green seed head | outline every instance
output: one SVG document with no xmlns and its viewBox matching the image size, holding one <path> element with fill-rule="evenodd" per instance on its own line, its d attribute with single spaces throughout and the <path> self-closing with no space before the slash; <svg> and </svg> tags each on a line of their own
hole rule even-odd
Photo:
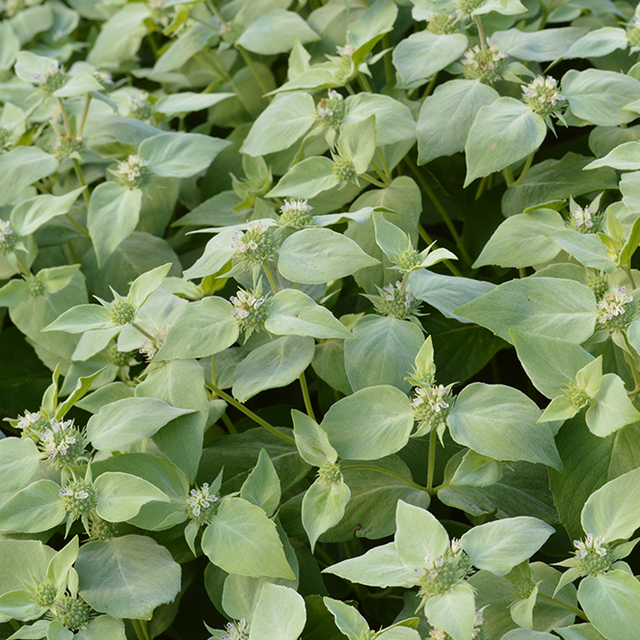
<svg viewBox="0 0 640 640">
<path fill-rule="evenodd" d="M 29 294 L 33 297 L 38 297 L 44 294 L 45 290 L 44 284 L 35 276 L 30 276 L 26 281 Z"/>
<path fill-rule="evenodd" d="M 97 515 L 93 515 L 90 522 L 89 533 L 90 538 L 94 540 L 107 540 L 115 536 L 116 528 L 116 524 L 108 522 L 102 519 Z"/>
<path fill-rule="evenodd" d="M 125 352 L 119 351 L 117 345 L 113 344 L 115 345 L 110 346 L 107 352 L 107 356 L 109 363 L 118 367 L 124 367 L 128 365 L 130 361 L 132 356 L 131 352 Z"/>
<path fill-rule="evenodd" d="M 570 382 L 563 390 L 565 395 L 576 409 L 580 409 L 588 405 L 590 401 L 588 394 L 583 390 L 577 387 L 573 382 Z"/>
<path fill-rule="evenodd" d="M 318 120 L 330 126 L 339 126 L 343 121 L 346 115 L 347 108 L 345 100 L 339 93 L 334 90 L 329 90 L 327 98 L 321 99 L 317 106 L 317 114 Z"/>
<path fill-rule="evenodd" d="M 450 14 L 436 14 L 427 21 L 427 29 L 428 31 L 437 35 L 448 35 L 459 32 L 457 21 L 458 17 L 456 13 Z"/>
<path fill-rule="evenodd" d="M 110 320 L 117 325 L 125 325 L 134 321 L 136 313 L 135 305 L 125 298 L 118 298 L 110 305 L 109 312 Z"/>
<path fill-rule="evenodd" d="M 235 261 L 247 267 L 261 264 L 273 254 L 277 247 L 277 239 L 272 229 L 261 222 L 257 221 L 249 224 L 245 231 L 240 230 L 235 233 L 232 239 L 232 247 L 235 251 L 234 260 Z"/>
<path fill-rule="evenodd" d="M 640 18 L 635 18 L 626 33 L 629 45 L 632 49 L 640 47 Z"/>
<path fill-rule="evenodd" d="M 468 16 L 478 9 L 485 5 L 485 0 L 459 0 L 457 4 L 457 11 L 464 16 Z"/>
<path fill-rule="evenodd" d="M 406 272 L 416 267 L 420 264 L 420 256 L 418 251 L 414 249 L 408 249 L 399 254 L 397 261 L 397 265 L 402 272 Z"/>
<path fill-rule="evenodd" d="M 523 578 L 515 582 L 513 586 L 514 596 L 515 599 L 525 599 L 529 597 L 533 591 L 535 587 L 535 583 L 529 578 Z"/>
<path fill-rule="evenodd" d="M 443 555 L 436 558 L 425 558 L 425 565 L 419 580 L 419 594 L 425 602 L 430 597 L 443 594 L 455 585 L 463 580 L 472 573 L 472 567 L 468 556 L 462 549 L 459 541 L 454 539 L 451 543 L 451 547 L 446 550 Z"/>
<path fill-rule="evenodd" d="M 34 598 L 38 605 L 42 607 L 49 607 L 53 605 L 58 595 L 58 590 L 52 583 L 39 583 L 36 587 L 33 593 Z"/>
<path fill-rule="evenodd" d="M 586 283 L 591 289 L 595 295 L 597 300 L 599 301 L 603 299 L 608 290 L 608 282 L 605 276 L 597 274 L 593 276 L 588 279 Z"/>
<path fill-rule="evenodd" d="M 421 301 L 414 298 L 412 294 L 402 287 L 402 283 L 398 281 L 394 284 L 388 284 L 379 291 L 381 296 L 372 297 L 376 311 L 382 315 L 393 317 L 401 320 L 410 318 L 412 316 L 418 314 Z"/>
</svg>

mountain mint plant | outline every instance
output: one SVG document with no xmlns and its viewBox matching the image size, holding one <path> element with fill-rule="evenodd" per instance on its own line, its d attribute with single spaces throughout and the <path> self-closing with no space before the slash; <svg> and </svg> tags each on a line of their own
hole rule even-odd
<svg viewBox="0 0 640 640">
<path fill-rule="evenodd" d="M 0 0 L 0 352 L 0 639 L 75 640 L 635 640 L 640 626 L 638 567 L 640 424 L 640 9 L 634 3 L 528 0 L 276 0 L 134 1 Z"/>
</svg>

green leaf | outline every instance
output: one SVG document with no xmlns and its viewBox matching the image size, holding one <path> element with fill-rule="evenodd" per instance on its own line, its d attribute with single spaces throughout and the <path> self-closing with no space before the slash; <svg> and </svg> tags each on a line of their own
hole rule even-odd
<svg viewBox="0 0 640 640">
<path fill-rule="evenodd" d="M 189 413 L 193 413 L 193 410 L 176 408 L 164 401 L 156 398 L 147 398 L 135 397 L 122 399 L 104 406 L 87 422 L 87 435 L 93 446 L 99 450 L 115 451 L 126 448 L 130 445 L 152 436 L 160 429 L 172 420 Z"/>
<path fill-rule="evenodd" d="M 323 533 L 340 522 L 344 514 L 346 506 L 350 498 L 351 494 L 349 487 L 343 481 L 333 482 L 324 482 L 318 478 L 307 490 L 302 501 L 302 523 L 309 538 L 310 547 L 313 554 L 317 539 Z"/>
<path fill-rule="evenodd" d="M 575 42 L 563 56 L 565 59 L 599 57 L 605 56 L 619 49 L 626 49 L 628 45 L 627 35 L 625 29 L 607 26 L 590 32 Z"/>
<path fill-rule="evenodd" d="M 527 333 L 513 329 L 510 333 L 520 361 L 527 374 L 536 388 L 548 398 L 554 398 L 560 395 L 569 382 L 575 382 L 577 372 L 594 360 L 593 356 L 579 345 L 562 339 Z"/>
<path fill-rule="evenodd" d="M 596 125 L 608 126 L 622 124 L 635 119 L 637 115 L 622 109 L 628 104 L 640 99 L 640 81 L 628 75 L 611 71 L 596 69 L 588 69 L 584 72 L 571 69 L 562 78 L 562 92 L 569 101 L 571 112 L 580 118 Z"/>
<path fill-rule="evenodd" d="M 303 598 L 294 590 L 288 587 L 269 583 L 265 583 L 262 590 L 254 611 L 248 640 L 297 640 L 305 627 L 306 617 L 306 611 Z"/>
<path fill-rule="evenodd" d="M 631 141 L 618 145 L 603 157 L 599 158 L 589 164 L 584 168 L 591 170 L 603 167 L 611 167 L 618 170 L 625 171 L 635 171 L 640 169 L 640 142 L 636 141 Z"/>
<path fill-rule="evenodd" d="M 60 486 L 51 480 L 41 479 L 29 485 L 6 500 L 0 507 L 0 530 L 5 531 L 14 531 L 24 533 L 37 533 L 57 526 L 64 520 L 66 513 L 60 497 Z"/>
<path fill-rule="evenodd" d="M 172 602 L 180 591 L 181 569 L 171 556 L 168 550 L 147 536 L 126 535 L 103 541 L 88 542 L 81 547 L 75 566 L 80 579 L 80 595 L 95 610 L 117 618 L 150 620 L 155 609 L 162 604 Z"/>
<path fill-rule="evenodd" d="M 417 582 L 414 568 L 408 567 L 401 560 L 397 552 L 395 542 L 372 548 L 363 555 L 336 563 L 323 571 L 340 577 L 351 582 L 385 588 L 391 586 L 399 586 L 407 588 L 413 587 Z"/>
<path fill-rule="evenodd" d="M 234 93 L 203 93 L 181 92 L 161 97 L 155 105 L 155 112 L 170 115 L 176 115 L 194 112 L 206 109 L 222 101 L 234 96 Z"/>
<path fill-rule="evenodd" d="M 581 343 L 591 336 L 595 327 L 595 296 L 589 288 L 578 282 L 557 278 L 535 277 L 506 282 L 485 295 L 470 302 L 454 311 L 489 329 L 508 342 L 512 342 L 509 330 L 514 328 L 520 331 L 565 339 L 569 338 L 571 342 Z"/>
<path fill-rule="evenodd" d="M 286 335 L 309 336 L 320 339 L 338 338 L 343 339 L 353 338 L 351 332 L 327 309 L 317 304 L 307 295 L 301 291 L 292 289 L 285 289 L 278 292 L 268 303 L 268 317 L 265 323 L 265 327 L 268 331 L 277 335 Z"/>
<path fill-rule="evenodd" d="M 521 213 L 528 208 L 542 203 L 565 199 L 578 196 L 593 191 L 618 188 L 618 179 L 613 169 L 603 168 L 594 171 L 584 172 L 583 170 L 592 159 L 570 152 L 559 160 L 552 159 L 544 161 L 532 167 L 520 184 L 514 185 L 505 192 L 502 202 L 502 209 L 506 217 Z"/>
<path fill-rule="evenodd" d="M 547 129 L 543 119 L 520 101 L 510 97 L 502 97 L 489 105 L 481 107 L 470 129 L 465 148 L 467 167 L 467 174 L 464 185 L 465 187 L 479 177 L 487 176 L 508 166 L 536 151 L 545 139 Z"/>
<path fill-rule="evenodd" d="M 384 34 L 392 30 L 398 13 L 398 9 L 392 0 L 379 0 L 369 6 L 357 20 L 349 26 L 346 36 L 347 43 L 353 46 L 355 50 L 351 57 L 356 69 Z"/>
<path fill-rule="evenodd" d="M 434 515 L 424 509 L 406 503 L 401 500 L 397 503 L 396 518 L 396 524 L 397 528 L 394 539 L 398 555 L 406 566 L 416 570 L 424 569 L 426 558 L 434 560 L 443 555 L 450 545 L 448 534 L 442 525 Z"/>
<path fill-rule="evenodd" d="M 313 369 L 317 376 L 331 387 L 339 391 L 345 395 L 349 395 L 353 391 L 351 387 L 346 373 L 344 361 L 344 341 L 335 339 L 324 341 L 316 344 L 312 365 Z"/>
<path fill-rule="evenodd" d="M 98 496 L 96 511 L 100 517 L 109 522 L 121 522 L 132 519 L 137 515 L 144 504 L 154 501 L 170 502 L 170 498 L 151 483 L 134 475 L 120 472 L 107 472 L 100 475 L 94 483 Z"/>
<path fill-rule="evenodd" d="M 287 561 L 275 525 L 260 508 L 240 498 L 230 497 L 223 500 L 211 524 L 205 529 L 202 540 L 202 549 L 212 562 L 227 572 L 256 577 L 265 576 L 292 579 L 296 577 Z"/>
<path fill-rule="evenodd" d="M 12 279 L 0 289 L 0 306 L 5 307 L 15 307 L 24 304 L 29 301 L 30 297 L 29 289 L 26 281 L 21 279 Z"/>
<path fill-rule="evenodd" d="M 425 100 L 419 114 L 417 128 L 418 149 L 419 153 L 418 164 L 425 164 L 441 156 L 448 156 L 460 151 L 464 150 L 469 131 L 480 109 L 495 102 L 500 96 L 492 87 L 475 80 L 455 79 L 444 83 L 437 87 L 432 95 Z"/>
<path fill-rule="evenodd" d="M 379 262 L 367 254 L 352 240 L 329 229 L 306 229 L 296 232 L 286 239 L 278 251 L 278 270 L 286 279 L 303 284 L 324 284 L 352 274 L 363 268 L 375 265 Z"/>
<path fill-rule="evenodd" d="M 376 241 L 378 245 L 392 262 L 397 262 L 399 255 L 408 250 L 413 248 L 411 241 L 410 236 L 394 224 L 386 220 L 383 216 L 375 212 L 373 214 Z"/>
<path fill-rule="evenodd" d="M 373 460 L 394 453 L 404 447 L 407 442 L 413 426 L 413 416 L 409 401 L 404 393 L 394 387 L 383 385 L 363 389 L 333 404 L 325 416 L 320 426 L 327 434 L 332 445 L 336 450 L 339 456 L 345 459 L 362 460 Z"/>
<path fill-rule="evenodd" d="M 262 449 L 259 454 L 258 461 L 255 467 L 251 472 L 243 484 L 241 489 L 240 496 L 247 501 L 260 507 L 271 517 L 279 504 L 281 495 L 281 487 L 279 478 L 266 450 Z"/>
<path fill-rule="evenodd" d="M 471 636 L 475 619 L 475 604 L 473 591 L 467 584 L 459 584 L 452 587 L 442 594 L 429 598 L 425 606 L 425 614 L 430 624 L 445 631 L 455 640 L 466 640 Z"/>
<path fill-rule="evenodd" d="M 491 458 L 510 461 L 523 460 L 542 463 L 557 469 L 562 470 L 562 464 L 555 445 L 551 428 L 546 424 L 536 424 L 541 412 L 536 404 L 521 392 L 516 389 L 502 385 L 488 385 L 481 383 L 474 383 L 464 388 L 457 397 L 448 419 L 451 435 L 455 441 Z"/>
<path fill-rule="evenodd" d="M 310 27 L 301 16 L 294 12 L 281 9 L 274 9 L 260 16 L 249 24 L 237 41 L 237 45 L 241 46 L 254 53 L 265 55 L 272 55 L 286 52 L 291 50 L 297 38 L 303 44 L 319 40 L 320 36 Z"/>
<path fill-rule="evenodd" d="M 526 517 L 517 517 L 490 522 L 473 528 L 463 535 L 461 539 L 462 545 L 472 564 L 480 569 L 486 569 L 498 575 L 504 575 L 517 565 L 530 558 L 546 542 L 550 535 L 555 532 L 554 528 L 536 518 Z"/>
<path fill-rule="evenodd" d="M 585 532 L 604 537 L 606 543 L 620 539 L 624 540 L 629 539 L 640 526 L 640 518 L 634 498 L 640 486 L 640 469 L 634 469 L 608 482 L 590 495 L 582 510 L 581 521 Z"/>
<path fill-rule="evenodd" d="M 297 92 L 284 95 L 276 99 L 262 112 L 253 125 L 241 148 L 241 152 L 253 156 L 261 156 L 287 149 L 308 132 L 316 121 L 317 114 L 315 104 L 310 94 L 301 92 Z"/>
<path fill-rule="evenodd" d="M 139 146 L 139 155 L 150 163 L 149 167 L 154 174 L 165 177 L 185 178 L 193 176 L 208 168 L 220 151 L 232 143 L 228 141 L 213 137 L 197 134 L 181 133 L 165 133 L 145 139 Z"/>
<path fill-rule="evenodd" d="M 548 234 L 550 238 L 569 254 L 573 256 L 585 266 L 611 273 L 616 270 L 616 262 L 611 258 L 605 245 L 597 235 L 593 234 L 581 234 L 580 232 L 570 229 L 564 229 L 562 230 L 553 230 Z"/>
<path fill-rule="evenodd" d="M 503 636 L 501 640 L 552 640 L 557 637 L 547 632 L 536 631 L 529 629 L 513 629 Z M 558 631 L 561 633 L 562 629 Z"/>
<path fill-rule="evenodd" d="M 412 85 L 418 82 L 423 83 L 435 74 L 460 58 L 468 47 L 468 39 L 464 34 L 460 33 L 437 35 L 428 31 L 422 31 L 402 40 L 393 50 L 393 62 L 404 85 Z"/>
<path fill-rule="evenodd" d="M 357 609 L 342 602 L 325 596 L 323 599 L 324 604 L 334 617 L 335 623 L 342 633 L 347 636 L 350 640 L 357 640 L 365 636 L 369 633 L 369 625 L 363 616 L 359 613 Z"/>
<path fill-rule="evenodd" d="M 12 211 L 10 220 L 13 228 L 19 235 L 27 235 L 32 233 L 37 230 L 40 226 L 54 217 L 68 213 L 74 203 L 85 188 L 82 187 L 62 196 L 44 195 L 40 195 L 22 202 L 16 207 Z"/>
<path fill-rule="evenodd" d="M 578 591 L 578 598 L 592 625 L 609 640 L 627 640 L 635 635 L 640 624 L 640 584 L 634 576 L 622 570 L 615 570 L 604 574 L 586 577 L 581 581 Z"/>
<path fill-rule="evenodd" d="M 375 124 L 375 113 L 363 120 L 357 121 L 350 124 L 343 124 L 338 141 L 338 149 L 341 157 L 348 158 L 353 163 L 356 173 L 361 174 L 366 171 L 375 153 L 376 142 L 375 133 L 376 129 Z"/>
<path fill-rule="evenodd" d="M 103 265 L 122 241 L 129 237 L 138 224 L 140 211 L 142 204 L 142 191 L 138 189 L 126 189 L 116 182 L 105 182 L 95 188 L 91 195 L 87 216 L 87 225 L 95 250 L 99 265 Z"/>
<path fill-rule="evenodd" d="M 612 373 L 604 375 L 598 390 L 593 399 L 595 405 L 588 408 L 585 417 L 586 423 L 592 433 L 601 437 L 605 437 L 625 426 L 640 420 L 640 413 L 634 406 L 626 391 L 624 383 L 620 377 Z"/>
<path fill-rule="evenodd" d="M 176 322 L 172 324 L 164 343 L 156 355 L 156 360 L 169 360 L 181 358 L 197 358 L 209 356 L 224 350 L 233 345 L 237 340 L 239 333 L 238 325 L 233 316 L 233 306 L 225 299 L 214 296 L 190 304 L 186 307 Z"/>
<path fill-rule="evenodd" d="M 333 172 L 334 163 L 329 159 L 323 156 L 313 156 L 294 165 L 283 177 L 276 186 L 267 193 L 267 197 L 276 197 L 313 198 L 322 192 L 337 187 L 341 181 Z"/>
<path fill-rule="evenodd" d="M 327 463 L 334 464 L 339 456 L 329 441 L 327 434 L 314 420 L 307 415 L 294 409 L 292 413 L 294 428 L 293 432 L 297 448 L 302 458 L 309 464 L 319 467 Z"/>
<path fill-rule="evenodd" d="M 21 488 L 31 479 L 38 469 L 42 455 L 38 450 L 33 440 L 8 437 L 0 440 L 0 485 L 5 493 Z"/>
<path fill-rule="evenodd" d="M 295 336 L 285 336 L 262 345 L 251 352 L 236 368 L 232 390 L 233 394 L 240 402 L 244 402 L 263 390 L 286 386 L 298 378 L 306 369 L 309 365 L 313 356 L 315 344 L 312 338 Z"/>
<path fill-rule="evenodd" d="M 563 57 L 572 44 L 587 32 L 587 29 L 579 27 L 565 27 L 561 28 L 548 28 L 538 31 L 523 31 L 517 27 L 503 31 L 496 31 L 491 36 L 492 41 L 496 43 L 500 50 L 520 60 L 540 62 L 553 61 Z"/>
<path fill-rule="evenodd" d="M 0 160 L 0 207 L 10 203 L 22 193 L 24 189 L 41 179 L 50 175 L 55 172 L 58 166 L 58 160 L 53 156 L 46 153 L 36 146 L 19 146 L 1 155 Z"/>
<path fill-rule="evenodd" d="M 415 358 L 423 342 L 424 337 L 421 329 L 412 322 L 371 314 L 359 319 L 355 324 L 353 330 L 354 340 L 345 343 L 345 368 L 352 389 L 358 390 L 383 384 L 391 385 L 405 391 L 409 390 L 411 385 L 404 378 L 412 369 Z"/>
</svg>

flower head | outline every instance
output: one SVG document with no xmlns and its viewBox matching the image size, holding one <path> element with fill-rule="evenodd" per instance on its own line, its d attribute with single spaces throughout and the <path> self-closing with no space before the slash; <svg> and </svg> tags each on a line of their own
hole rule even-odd
<svg viewBox="0 0 640 640">
<path fill-rule="evenodd" d="M 327 98 L 322 98 L 316 107 L 318 120 L 319 120 L 331 126 L 339 126 L 343 121 L 346 115 L 347 107 L 345 100 L 336 90 L 329 90 Z"/>
<path fill-rule="evenodd" d="M 85 437 L 74 425 L 73 420 L 63 421 L 51 420 L 49 427 L 42 431 L 39 444 L 41 449 L 49 461 L 59 468 L 63 468 L 75 464 L 80 456 L 84 453 L 85 441 Z"/>
<path fill-rule="evenodd" d="M 422 434 L 437 429 L 443 429 L 446 425 L 447 418 L 453 406 L 454 398 L 451 392 L 451 386 L 437 385 L 433 384 L 428 386 L 421 386 L 415 387 L 416 394 L 411 403 L 413 410 L 415 420 L 418 424 L 418 433 Z"/>
<path fill-rule="evenodd" d="M 102 85 L 104 89 L 108 89 L 110 86 L 114 84 L 113 77 L 110 72 L 95 70 L 92 74 L 95 79 Z"/>
<path fill-rule="evenodd" d="M 253 332 L 262 330 L 268 315 L 268 305 L 264 305 L 267 300 L 268 296 L 261 296 L 261 286 L 259 285 L 254 291 L 238 290 L 235 296 L 231 296 L 230 300 L 234 308 L 234 317 L 241 330 L 247 332 L 247 336 Z"/>
<path fill-rule="evenodd" d="M 443 554 L 435 558 L 425 557 L 424 562 L 424 568 L 415 570 L 419 577 L 419 594 L 424 602 L 431 597 L 442 594 L 471 574 L 472 570 L 470 561 L 459 540 L 453 539 Z"/>
<path fill-rule="evenodd" d="M 211 493 L 209 484 L 205 483 L 198 489 L 192 489 L 189 496 L 185 501 L 187 505 L 187 514 L 189 518 L 201 524 L 206 524 L 210 523 L 215 511 L 214 504 L 220 500 L 217 494 Z"/>
<path fill-rule="evenodd" d="M 144 341 L 139 351 L 145 358 L 148 361 L 152 360 L 153 358 L 164 343 L 168 334 L 170 328 L 169 325 L 164 325 L 153 330 L 152 333 L 153 340 L 148 339 Z"/>
<path fill-rule="evenodd" d="M 145 91 L 141 91 L 138 96 L 133 97 L 129 109 L 129 116 L 144 121 L 148 120 L 155 114 L 155 106 L 148 100 L 149 94 Z"/>
<path fill-rule="evenodd" d="M 9 221 L 3 220 L 0 219 L 0 254 L 7 253 L 12 250 L 19 241 L 20 237 L 14 231 L 11 227 Z"/>
<path fill-rule="evenodd" d="M 151 174 L 148 168 L 149 161 L 144 160 L 137 154 L 130 154 L 126 160 L 118 163 L 118 167 L 116 171 L 120 184 L 128 189 L 139 189 L 145 186 L 150 181 Z"/>
<path fill-rule="evenodd" d="M 298 230 L 309 226 L 313 224 L 313 217 L 310 212 L 314 209 L 305 199 L 285 199 L 285 203 L 280 207 L 280 223 L 285 227 L 289 227 Z"/>
<path fill-rule="evenodd" d="M 637 304 L 632 297 L 626 293 L 626 287 L 622 286 L 612 293 L 606 295 L 596 304 L 597 310 L 598 322 L 612 332 L 618 329 L 624 329 L 630 324 L 637 314 L 638 308 Z"/>
<path fill-rule="evenodd" d="M 534 80 L 522 88 L 523 100 L 533 111 L 542 117 L 550 116 L 561 111 L 566 102 L 566 97 L 557 90 L 557 83 L 556 79 L 550 76 L 537 76 Z"/>
<path fill-rule="evenodd" d="M 597 233 L 601 228 L 603 220 L 603 215 L 599 213 L 599 205 L 600 197 L 598 197 L 586 207 L 580 207 L 572 198 L 570 201 L 570 217 L 567 223 L 569 227 L 584 234 L 588 234 Z"/>
<path fill-rule="evenodd" d="M 233 236 L 231 245 L 235 252 L 234 260 L 244 266 L 252 266 L 261 265 L 264 260 L 271 256 L 276 247 L 276 239 L 271 229 L 261 221 L 256 221 L 248 224 L 245 231 L 239 230 Z"/>
<path fill-rule="evenodd" d="M 35 80 L 38 87 L 45 95 L 52 96 L 54 92 L 63 87 L 67 83 L 68 76 L 64 71 L 60 69 L 57 62 L 53 61 L 46 73 L 40 73 L 35 75 Z"/>
<path fill-rule="evenodd" d="M 407 319 L 414 315 L 418 315 L 418 311 L 421 304 L 421 300 L 416 300 L 410 292 L 403 286 L 401 281 L 398 281 L 394 284 L 389 284 L 380 289 L 378 288 L 380 296 L 368 296 L 373 302 L 376 309 L 380 314 L 401 319 Z"/>
<path fill-rule="evenodd" d="M 500 51 L 495 43 L 492 43 L 484 50 L 478 45 L 466 51 L 461 62 L 464 67 L 464 76 L 468 79 L 476 79 L 486 84 L 492 84 L 501 79 L 506 71 L 508 64 L 508 55 Z"/>
<path fill-rule="evenodd" d="M 72 521 L 79 518 L 88 519 L 88 517 L 97 505 L 97 492 L 90 481 L 78 479 L 73 479 L 61 489 L 59 493 L 62 498 L 62 504 Z"/>
<path fill-rule="evenodd" d="M 354 46 L 348 43 L 342 46 L 338 46 L 336 49 L 338 55 L 341 56 L 348 56 L 350 57 L 356 50 Z"/>
<path fill-rule="evenodd" d="M 427 20 L 427 31 L 428 31 L 437 35 L 448 35 L 459 32 L 459 29 L 457 24 L 458 20 L 458 13 L 455 12 L 450 14 L 435 14 Z"/>
<path fill-rule="evenodd" d="M 589 575 L 597 575 L 610 570 L 614 561 L 609 548 L 604 542 L 604 537 L 600 536 L 596 537 L 589 533 L 584 540 L 574 540 L 574 546 L 576 549 L 575 556 L 578 561 L 578 569 L 583 573 Z"/>
</svg>

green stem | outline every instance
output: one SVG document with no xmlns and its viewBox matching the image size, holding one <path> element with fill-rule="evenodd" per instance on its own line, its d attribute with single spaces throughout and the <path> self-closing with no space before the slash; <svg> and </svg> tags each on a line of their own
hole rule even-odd
<svg viewBox="0 0 640 640">
<path fill-rule="evenodd" d="M 206 52 L 206 53 L 215 63 L 219 69 L 222 76 L 226 81 L 231 82 L 233 79 L 223 62 L 214 50 L 210 50 Z"/>
<path fill-rule="evenodd" d="M 391 58 L 391 51 L 387 51 L 383 57 L 386 83 L 392 85 L 390 84 L 395 84 L 395 76 L 393 70 Z M 389 34 L 385 34 L 382 39 L 382 49 L 385 50 L 390 49 L 390 45 L 388 35 Z"/>
<path fill-rule="evenodd" d="M 77 230 L 85 236 L 90 237 L 88 230 L 75 220 L 71 215 L 67 213 L 65 216 L 74 226 Z M 86 193 L 86 190 L 82 193 Z"/>
<path fill-rule="evenodd" d="M 435 73 L 427 85 L 422 97 L 424 98 L 428 97 L 431 93 L 435 85 L 438 75 L 438 73 Z"/>
<path fill-rule="evenodd" d="M 418 222 L 418 230 L 419 234 L 424 241 L 428 245 L 432 244 L 434 241 L 427 233 L 423 226 Z M 443 264 L 450 270 L 452 274 L 458 277 L 462 277 L 462 274 L 453 263 L 449 260 L 442 260 Z"/>
<path fill-rule="evenodd" d="M 30 270 L 24 262 L 16 252 L 14 252 L 14 256 L 15 256 L 19 271 L 25 277 L 31 277 L 32 275 Z"/>
<path fill-rule="evenodd" d="M 210 0 L 205 0 L 205 3 L 207 7 L 211 12 L 222 24 L 226 24 L 227 21 L 224 18 L 219 11 L 215 4 Z"/>
<path fill-rule="evenodd" d="M 372 184 L 380 188 L 386 189 L 388 185 L 384 184 L 368 174 L 364 173 L 359 176 L 363 178 Z"/>
<path fill-rule="evenodd" d="M 386 178 L 389 183 L 393 180 L 392 175 L 385 158 L 383 154 L 377 146 L 376 149 L 376 154 L 380 161 L 381 166 Z"/>
<path fill-rule="evenodd" d="M 535 151 L 528 156 L 524 166 L 517 180 L 514 182 L 512 186 L 515 186 L 521 183 L 531 166 L 535 155 Z"/>
<path fill-rule="evenodd" d="M 58 98 L 59 105 L 61 109 L 65 130 L 68 138 L 71 139 L 73 138 L 69 121 L 64 102 L 61 98 Z M 74 169 L 79 182 L 82 186 L 86 187 L 86 183 L 79 163 L 74 157 L 73 162 Z M 83 196 L 86 206 L 89 207 L 89 195 L 86 188 L 83 192 Z"/>
<path fill-rule="evenodd" d="M 89 108 L 91 102 L 92 96 L 88 94 L 86 100 L 84 109 L 80 125 L 78 131 L 78 136 L 81 136 L 88 116 Z"/>
<path fill-rule="evenodd" d="M 146 620 L 132 620 L 133 626 L 137 636 L 139 640 L 151 640 L 151 636 L 150 636 Z"/>
<path fill-rule="evenodd" d="M 360 464 L 341 466 L 341 470 L 358 469 L 363 469 L 377 471 L 381 473 L 395 478 L 416 489 L 423 491 L 427 491 L 426 488 L 410 480 L 403 476 L 392 471 L 371 465 Z"/>
<path fill-rule="evenodd" d="M 230 433 L 231 434 L 238 434 L 237 430 L 232 422 L 225 412 L 222 416 L 222 420 L 225 425 Z"/>
<path fill-rule="evenodd" d="M 510 167 L 508 166 L 502 170 L 502 174 L 504 178 L 508 188 L 509 188 L 514 185 L 514 179 L 512 171 Z"/>
<path fill-rule="evenodd" d="M 272 290 L 274 294 L 278 293 L 278 288 L 275 281 L 273 274 L 266 260 L 263 263 L 263 268 L 264 270 Z"/>
<path fill-rule="evenodd" d="M 527 276 L 525 267 L 521 267 L 518 271 L 519 271 L 519 276 L 522 280 L 522 278 L 526 278 Z"/>
<path fill-rule="evenodd" d="M 81 186 L 85 187 L 82 193 L 85 204 L 88 209 L 90 199 L 85 179 L 80 165 L 77 159 L 73 158 L 72 160 L 75 172 L 78 180 Z M 85 229 L 85 233 L 88 237 L 88 233 Z"/>
<path fill-rule="evenodd" d="M 9 622 L 13 629 L 17 631 L 18 630 L 22 627 L 20 625 L 16 620 L 12 619 Z"/>
<path fill-rule="evenodd" d="M 279 431 L 273 426 L 256 414 L 228 394 L 223 391 L 213 384 L 205 383 L 208 389 L 213 392 L 223 399 L 229 404 L 233 406 L 255 422 L 266 429 L 279 438 L 285 440 L 291 444 L 295 444 L 295 440 Z"/>
<path fill-rule="evenodd" d="M 141 327 L 135 323 L 131 323 L 132 326 L 148 339 L 152 341 L 152 343 L 155 343 L 155 338 L 146 331 Z"/>
<path fill-rule="evenodd" d="M 637 287 L 633 277 L 630 264 L 629 264 L 624 267 L 624 269 L 628 276 L 633 289 L 635 290 Z"/>
<path fill-rule="evenodd" d="M 365 75 L 359 72 L 358 76 L 358 80 L 361 86 L 365 92 L 372 93 L 373 91 L 369 82 Z"/>
<path fill-rule="evenodd" d="M 472 262 L 470 257 L 463 244 L 461 238 L 445 208 L 437 197 L 435 193 L 426 180 L 414 166 L 410 161 L 405 162 L 415 176 L 423 189 L 440 215 L 449 230 L 464 261 L 470 266 Z"/>
<path fill-rule="evenodd" d="M 257 82 L 264 94 L 268 94 L 269 90 L 264 81 L 260 75 L 254 63 L 246 49 L 240 45 L 236 43 L 236 48 L 240 53 L 247 65 L 249 67 Z M 273 97 L 269 97 L 270 101 Z"/>
<path fill-rule="evenodd" d="M 436 443 L 436 430 L 434 429 L 430 432 L 428 459 L 427 480 L 426 491 L 431 495 L 433 495 L 433 483 L 435 471 Z"/>
<path fill-rule="evenodd" d="M 474 20 L 476 24 L 480 41 L 481 48 L 483 53 L 486 54 L 487 50 L 486 45 L 486 40 L 482 24 L 479 16 L 474 15 Z"/>
<path fill-rule="evenodd" d="M 629 352 L 624 354 L 631 369 L 636 389 L 640 389 L 640 375 L 637 368 L 635 363 L 635 359 L 633 353 L 634 351 L 628 339 L 627 335 L 625 331 L 623 331 L 622 334 L 626 345 Z"/>
<path fill-rule="evenodd" d="M 73 264 L 78 264 L 79 262 L 78 258 L 72 243 L 72 240 L 67 241 L 67 245 L 71 259 L 73 262 Z"/>
<path fill-rule="evenodd" d="M 304 371 L 303 371 L 299 378 L 301 388 L 304 402 L 307 413 L 314 421 L 316 420 L 312 405 L 308 387 Z"/>
<path fill-rule="evenodd" d="M 589 623 L 589 620 L 582 610 L 567 603 L 563 601 L 546 595 L 538 591 L 538 597 L 553 603 L 566 609 L 570 611 L 583 620 Z"/>
</svg>

